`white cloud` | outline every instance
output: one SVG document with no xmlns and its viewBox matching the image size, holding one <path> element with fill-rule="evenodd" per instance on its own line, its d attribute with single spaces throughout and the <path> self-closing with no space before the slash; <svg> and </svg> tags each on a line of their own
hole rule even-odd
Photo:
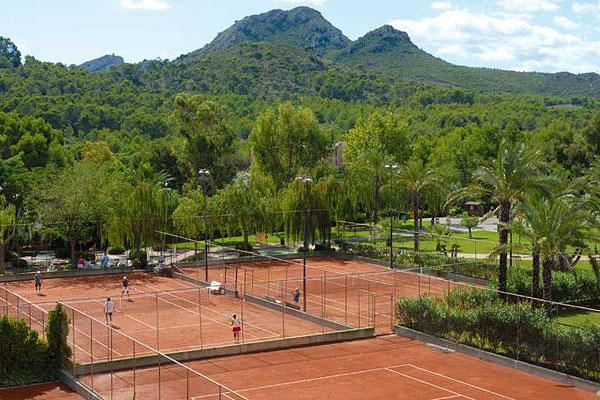
<svg viewBox="0 0 600 400">
<path fill-rule="evenodd" d="M 595 4 L 586 2 L 574 2 L 571 6 L 572 10 L 576 13 L 578 14 L 582 14 L 596 12 L 600 11 L 600 1 Z"/>
<path fill-rule="evenodd" d="M 560 10 L 560 6 L 556 0 L 499 0 L 495 3 L 499 6 L 507 10 L 512 11 L 529 13 L 534 12 L 554 12 Z"/>
<path fill-rule="evenodd" d="M 432 2 L 431 9 L 438 10 L 449 10 L 453 8 L 453 6 L 451 2 L 447 1 L 437 1 L 433 3 Z"/>
<path fill-rule="evenodd" d="M 155 10 L 165 10 L 171 7 L 168 3 L 162 0 L 120 0 L 120 6 L 126 9 Z"/>
<path fill-rule="evenodd" d="M 560 71 L 587 72 L 600 70 L 600 64 L 596 62 L 600 55 L 600 41 L 593 41 L 575 32 L 566 32 L 564 28 L 541 24 L 527 15 L 505 13 L 501 14 L 480 13 L 456 9 L 443 12 L 436 16 L 417 20 L 408 19 L 392 21 L 391 25 L 408 33 L 417 45 L 436 55 L 440 55 L 457 64 L 495 67 L 515 70 L 556 72 Z M 560 18 L 555 23 L 564 25 L 575 24 L 573 21 Z"/>
<path fill-rule="evenodd" d="M 580 24 L 564 16 L 554 16 L 553 19 L 554 23 L 560 27 L 567 30 L 574 30 L 580 27 Z"/>
<path fill-rule="evenodd" d="M 309 4 L 317 6 L 322 6 L 326 4 L 328 0 L 276 0 L 283 3 L 302 4 Z"/>
</svg>

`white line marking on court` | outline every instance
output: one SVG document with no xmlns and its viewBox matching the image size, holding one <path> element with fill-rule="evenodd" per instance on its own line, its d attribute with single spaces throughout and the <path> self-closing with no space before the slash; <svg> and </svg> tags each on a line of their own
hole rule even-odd
<svg viewBox="0 0 600 400">
<path fill-rule="evenodd" d="M 259 386 L 255 387 L 247 388 L 236 390 L 238 393 L 250 391 L 254 391 L 258 390 L 291 385 L 297 384 L 308 383 L 321 380 L 334 379 L 340 377 L 350 376 L 362 374 L 372 372 L 383 371 L 389 368 L 398 368 L 406 366 L 410 366 L 407 364 L 403 364 L 391 367 L 386 367 L 376 368 L 352 372 L 329 375 L 314 378 L 310 378 L 293 381 L 284 382 L 275 384 Z M 196 396 L 192 399 L 199 399 L 208 398 L 214 395 L 205 395 L 203 396 Z"/>
<path fill-rule="evenodd" d="M 389 367 L 384 369 L 387 371 L 407 378 L 408 378 L 426 385 L 428 385 L 444 391 L 452 394 L 456 396 L 459 396 L 464 397 L 471 400 L 477 400 L 475 399 L 470 397 L 451 390 L 434 384 L 402 373 L 397 371 L 393 370 L 394 367 Z"/>
<path fill-rule="evenodd" d="M 460 395 L 451 395 L 451 396 L 435 398 L 436 399 L 430 399 L 433 400 L 444 400 L 451 399 L 459 397 L 463 397 Z"/>
<path fill-rule="evenodd" d="M 246 322 L 242 322 L 247 326 L 255 328 L 276 337 L 281 336 L 277 333 L 253 324 Z M 171 304 L 184 310 L 191 313 L 199 316 L 199 313 L 177 304 L 164 299 L 158 298 L 162 301 Z M 197 306 L 198 304 L 184 298 L 180 296 L 177 296 L 171 293 L 165 292 L 164 294 L 174 297 L 194 305 Z M 201 306 L 205 309 L 222 316 L 228 318 L 229 316 L 216 310 L 206 306 Z M 228 325 L 219 321 L 205 317 L 208 319 L 216 323 L 226 326 Z M 159 290 L 160 288 L 152 286 L 153 285 L 143 284 L 143 285 L 156 290 Z M 247 333 L 244 334 L 258 338 L 257 336 Z"/>
<path fill-rule="evenodd" d="M 504 398 L 508 400 L 515 400 L 514 398 L 503 395 L 481 387 L 476 385 L 471 384 L 436 372 L 410 364 L 411 367 L 431 374 L 437 376 L 471 387 L 485 392 L 496 396 Z"/>
</svg>

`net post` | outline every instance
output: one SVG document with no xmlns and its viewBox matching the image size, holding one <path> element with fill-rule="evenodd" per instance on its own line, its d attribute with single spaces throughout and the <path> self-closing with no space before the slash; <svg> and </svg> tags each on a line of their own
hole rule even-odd
<svg viewBox="0 0 600 400">
<path fill-rule="evenodd" d="M 186 400 L 190 398 L 189 393 L 189 369 L 186 368 Z"/>
<path fill-rule="evenodd" d="M 282 284 L 280 289 L 281 293 L 282 314 L 282 339 L 285 339 L 285 308 L 286 306 L 285 299 L 283 291 L 284 291 L 284 287 Z"/>
<path fill-rule="evenodd" d="M 345 289 L 344 287 L 345 297 L 345 323 L 347 326 L 348 322 L 348 276 L 346 275 L 344 275 L 344 283 Z"/>
<path fill-rule="evenodd" d="M 133 399 L 137 398 L 137 369 L 136 346 L 136 342 L 132 340 L 133 346 L 133 386 L 134 394 Z"/>
<path fill-rule="evenodd" d="M 112 400 L 114 395 L 113 391 L 114 385 L 113 386 L 114 372 L 114 366 L 112 362 L 113 360 L 113 347 L 112 332 L 112 328 L 108 325 L 107 327 L 109 331 L 109 361 L 111 366 L 110 369 L 110 388 L 111 398 Z"/>
<path fill-rule="evenodd" d="M 71 309 L 72 313 L 72 371 L 74 378 L 75 376 L 75 362 L 76 356 L 75 335 L 75 312 L 74 308 Z"/>
<path fill-rule="evenodd" d="M 202 288 L 198 288 L 198 315 L 199 331 L 199 335 L 200 349 L 204 348 L 203 347 L 202 332 L 202 307 L 201 292 Z"/>
<path fill-rule="evenodd" d="M 90 361 L 91 381 L 91 386 L 93 392 L 94 390 L 94 366 L 93 345 L 93 321 L 90 317 Z"/>
<path fill-rule="evenodd" d="M 156 327 L 156 336 L 157 350 L 161 351 L 160 350 L 160 344 L 159 335 L 160 337 L 159 328 L 159 316 L 158 297 L 158 293 L 155 293 L 155 301 Z"/>
<path fill-rule="evenodd" d="M 160 400 L 161 398 L 161 357 L 159 354 L 158 361 L 158 399 Z"/>
<path fill-rule="evenodd" d="M 360 279 L 358 279 L 356 280 L 357 284 L 357 291 L 358 315 L 358 326 L 360 329 L 361 325 L 361 307 L 360 294 L 361 296 L 360 289 Z"/>
</svg>

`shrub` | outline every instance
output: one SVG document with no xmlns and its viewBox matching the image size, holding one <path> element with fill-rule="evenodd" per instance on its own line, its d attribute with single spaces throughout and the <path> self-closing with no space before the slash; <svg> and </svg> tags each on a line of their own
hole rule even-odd
<svg viewBox="0 0 600 400">
<path fill-rule="evenodd" d="M 57 369 L 67 366 L 68 360 L 71 355 L 71 350 L 67 344 L 67 339 L 69 327 L 69 320 L 61 304 L 57 304 L 54 310 L 50 311 L 48 315 L 48 321 L 46 329 L 47 340 L 48 342 L 48 363 L 52 368 Z"/>
<path fill-rule="evenodd" d="M 111 246 L 107 248 L 107 254 L 112 255 L 121 255 L 125 253 L 125 248 L 121 246 Z"/>
<path fill-rule="evenodd" d="M 25 322 L 6 317 L 0 317 L 0 386 L 11 386 L 22 385 L 41 382 L 49 380 L 53 378 L 53 372 L 46 361 L 48 346 L 44 341 L 39 338 L 37 332 L 28 328 Z"/>
<path fill-rule="evenodd" d="M 515 358 L 600 382 L 600 326 L 592 325 L 582 328 L 561 325 L 553 321 L 542 308 L 526 303 L 513 304 L 502 300 L 494 292 L 471 290 L 467 291 L 456 290 L 449 293 L 443 298 L 424 296 L 416 298 L 402 298 L 397 304 L 396 312 L 400 324 L 423 332 Z"/>
</svg>

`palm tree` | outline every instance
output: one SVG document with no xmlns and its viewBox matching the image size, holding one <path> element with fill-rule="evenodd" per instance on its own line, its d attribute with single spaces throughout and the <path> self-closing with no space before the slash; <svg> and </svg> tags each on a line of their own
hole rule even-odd
<svg viewBox="0 0 600 400">
<path fill-rule="evenodd" d="M 499 223 L 499 238 L 498 242 L 499 254 L 498 289 L 503 292 L 507 290 L 507 246 L 512 212 L 515 202 L 526 197 L 531 190 L 544 188 L 539 174 L 541 165 L 537 153 L 527 151 L 524 144 L 513 144 L 501 143 L 496 160 L 488 167 L 481 167 L 475 171 L 472 184 L 462 191 L 473 195 L 488 196 L 494 204 L 498 205 Z"/>
<path fill-rule="evenodd" d="M 571 263 L 571 258 L 566 257 L 565 250 L 569 245 L 579 245 L 589 232 L 589 215 L 576 205 L 572 196 L 557 196 L 559 197 L 537 198 L 529 199 L 521 205 L 522 216 L 516 220 L 514 226 L 515 230 L 531 240 L 533 252 L 538 254 L 542 264 L 543 288 L 543 300 L 552 300 L 552 270 L 556 268 L 561 261 Z"/>
<path fill-rule="evenodd" d="M 419 252 L 420 219 L 420 215 L 424 202 L 424 196 L 426 191 L 441 185 L 442 180 L 433 169 L 426 167 L 420 159 L 413 158 L 404 165 L 400 166 L 397 181 L 410 199 L 411 209 L 413 213 L 414 231 L 414 251 Z"/>
</svg>

